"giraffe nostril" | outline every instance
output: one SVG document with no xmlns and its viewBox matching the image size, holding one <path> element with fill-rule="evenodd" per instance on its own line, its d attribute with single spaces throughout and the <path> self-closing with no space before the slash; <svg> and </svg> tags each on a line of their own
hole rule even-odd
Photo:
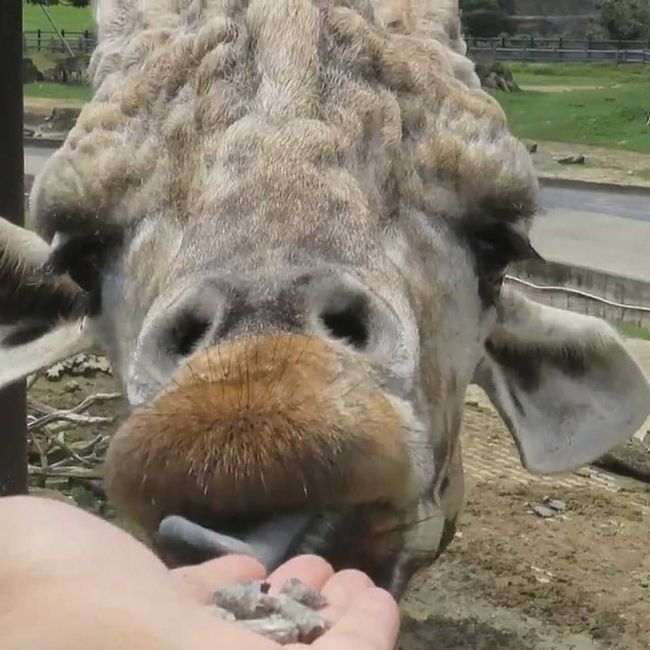
<svg viewBox="0 0 650 650">
<path fill-rule="evenodd" d="M 369 335 L 367 302 L 363 296 L 356 296 L 343 306 L 339 305 L 324 309 L 320 315 L 320 319 L 332 336 L 348 343 L 353 347 L 360 350 L 366 349 L 368 343 Z"/>
<path fill-rule="evenodd" d="M 170 353 L 175 357 L 184 357 L 188 356 L 195 350 L 210 328 L 211 324 L 208 320 L 190 312 L 182 312 L 175 320 L 168 330 L 166 343 Z"/>
</svg>

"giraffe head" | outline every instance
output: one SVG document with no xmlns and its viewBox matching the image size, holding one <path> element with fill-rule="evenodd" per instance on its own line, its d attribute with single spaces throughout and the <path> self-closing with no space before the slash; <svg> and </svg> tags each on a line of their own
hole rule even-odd
<svg viewBox="0 0 650 650">
<path fill-rule="evenodd" d="M 139 0 L 99 0 L 99 44 L 90 67 L 96 94 L 35 184 L 31 204 L 31 232 L 0 224 L 1 381 L 7 382 L 70 353 L 96 344 L 108 352 L 133 411 L 113 438 L 106 464 L 107 487 L 115 503 L 158 539 L 170 563 L 243 549 L 260 554 L 270 566 L 294 553 L 319 552 L 337 567 L 358 566 L 398 595 L 417 566 L 434 559 L 452 539 L 463 496 L 460 432 L 465 391 L 470 382 L 482 384 L 513 433 L 524 465 L 534 472 L 559 473 L 589 462 L 633 433 L 650 410 L 649 385 L 613 330 L 600 320 L 536 305 L 502 285 L 507 265 L 536 255 L 527 236 L 536 209 L 537 181 L 526 149 L 510 133 L 501 107 L 481 90 L 460 36 L 456 0 Z"/>
</svg>

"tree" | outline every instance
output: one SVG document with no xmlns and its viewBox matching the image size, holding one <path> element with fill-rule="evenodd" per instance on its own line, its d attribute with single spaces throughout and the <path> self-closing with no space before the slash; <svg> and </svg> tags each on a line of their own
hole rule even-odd
<svg viewBox="0 0 650 650">
<path fill-rule="evenodd" d="M 632 40 L 649 37 L 650 33 L 650 0 L 601 0 L 600 4 L 602 24 L 611 38 L 625 40 Z"/>
<path fill-rule="evenodd" d="M 497 36 L 511 29 L 510 22 L 506 8 L 507 0 L 461 0 L 462 19 L 465 31 L 469 36 L 484 37 L 490 37 Z"/>
</svg>

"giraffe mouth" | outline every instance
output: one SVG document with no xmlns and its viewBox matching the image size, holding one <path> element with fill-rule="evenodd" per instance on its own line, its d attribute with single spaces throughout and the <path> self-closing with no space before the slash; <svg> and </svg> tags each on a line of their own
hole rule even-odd
<svg viewBox="0 0 650 650">
<path fill-rule="evenodd" d="M 300 546 L 310 527 L 319 516 L 315 513 L 296 512 L 282 514 L 258 520 L 240 521 L 235 524 L 230 524 L 223 522 L 213 522 L 208 526 L 179 515 L 170 515 L 163 518 L 158 527 L 155 539 L 155 543 L 162 556 L 170 563 L 183 565 L 196 564 L 227 555 L 238 554 L 252 556 L 261 562 L 269 572 L 273 571 L 289 557 L 300 552 Z"/>
<path fill-rule="evenodd" d="M 403 512 L 385 504 L 367 504 L 340 508 L 309 511 L 286 511 L 268 516 L 231 519 L 227 518 L 205 518 L 176 514 L 166 515 L 160 522 L 153 536 L 154 545 L 161 559 L 170 567 L 194 565 L 228 555 L 246 555 L 256 558 L 269 574 L 289 559 L 301 555 L 318 555 L 326 559 L 336 570 L 354 568 L 367 572 L 378 585 L 389 587 L 396 557 L 403 545 Z"/>
</svg>

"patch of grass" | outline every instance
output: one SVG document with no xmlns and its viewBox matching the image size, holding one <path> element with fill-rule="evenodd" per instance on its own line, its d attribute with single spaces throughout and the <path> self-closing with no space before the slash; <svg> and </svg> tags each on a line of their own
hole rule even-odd
<svg viewBox="0 0 650 650">
<path fill-rule="evenodd" d="M 58 28 L 67 31 L 95 31 L 95 24 L 90 8 L 78 8 L 62 5 L 47 6 L 47 8 Z M 29 4 L 23 1 L 23 30 L 28 31 L 35 31 L 39 29 L 49 32 L 53 31 L 52 27 L 40 6 Z"/>
<path fill-rule="evenodd" d="M 510 65 L 518 84 L 532 88 L 522 93 L 509 94 L 498 92 L 494 93 L 506 111 L 513 131 L 519 137 L 532 140 L 548 140 L 621 149 L 650 154 L 650 130 L 647 125 L 650 108 L 650 65 L 619 65 L 608 63 L 538 64 L 517 62 Z M 570 89 L 561 93 L 542 92 L 544 86 L 565 86 Z"/>
<path fill-rule="evenodd" d="M 520 138 L 535 140 L 546 140 L 608 147 L 650 154 L 650 129 L 646 124 L 650 110 L 650 76 L 645 83 L 629 83 L 616 88 L 584 89 L 561 93 L 546 93 L 535 91 L 516 93 L 494 92 L 508 116 L 512 131 Z"/>
<path fill-rule="evenodd" d="M 640 339 L 650 341 L 650 329 L 629 323 L 619 322 L 615 326 L 619 333 L 623 336 L 629 338 Z"/>
<path fill-rule="evenodd" d="M 89 101 L 92 96 L 92 90 L 90 86 L 86 85 L 75 85 L 50 82 L 37 82 L 23 85 L 25 97 L 31 97 L 76 100 L 83 102 Z"/>
</svg>

